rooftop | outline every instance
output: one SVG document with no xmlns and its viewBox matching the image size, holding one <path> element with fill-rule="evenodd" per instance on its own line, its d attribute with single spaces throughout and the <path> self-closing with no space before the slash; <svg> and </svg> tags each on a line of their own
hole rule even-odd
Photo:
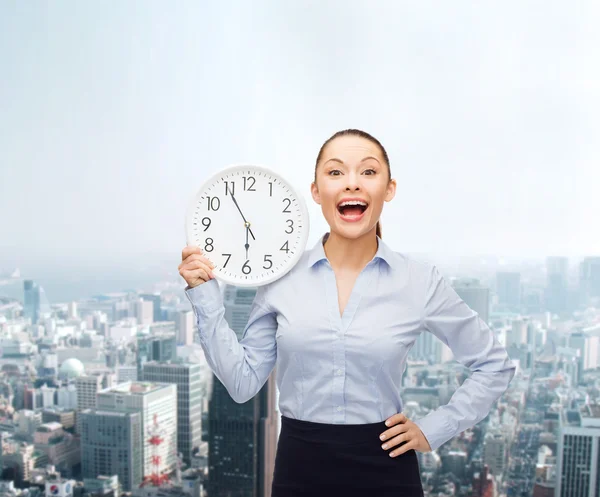
<svg viewBox="0 0 600 497">
<path fill-rule="evenodd" d="M 136 381 L 130 381 L 128 382 L 124 382 L 112 387 L 110 387 L 102 391 L 101 393 L 114 393 L 137 394 L 144 394 L 164 387 L 166 385 L 152 382 Z"/>
<path fill-rule="evenodd" d="M 596 404 L 590 405 L 588 404 L 581 407 L 580 413 L 582 418 L 595 418 L 600 419 L 600 405 Z"/>
</svg>

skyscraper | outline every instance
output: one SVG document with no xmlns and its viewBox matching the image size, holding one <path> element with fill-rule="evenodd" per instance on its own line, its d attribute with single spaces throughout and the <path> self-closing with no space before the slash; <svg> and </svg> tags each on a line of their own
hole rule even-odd
<svg viewBox="0 0 600 497">
<path fill-rule="evenodd" d="M 177 436 L 177 404 L 176 385 L 145 382 L 127 382 L 100 391 L 97 396 L 97 410 L 117 412 L 141 412 L 143 446 L 143 476 L 147 476 L 155 471 L 152 460 L 153 448 L 149 441 L 148 434 L 154 424 L 155 418 L 162 432 L 161 436 L 162 442 L 158 449 L 157 454 L 160 459 L 160 471 L 169 471 L 175 468 L 176 464 Z"/>
<path fill-rule="evenodd" d="M 195 317 L 193 311 L 187 310 L 182 310 L 177 315 L 177 343 L 180 345 L 192 345 L 194 342 L 194 335 L 196 326 L 195 323 Z"/>
<path fill-rule="evenodd" d="M 580 291 L 584 300 L 584 303 L 587 305 L 591 299 L 600 297 L 600 257 L 587 257 L 580 263 Z"/>
<path fill-rule="evenodd" d="M 563 410 L 560 414 L 560 435 L 558 449 L 556 497 L 597 497 L 600 493 L 600 405 L 595 404 L 582 406 L 579 410 Z"/>
<path fill-rule="evenodd" d="M 175 333 L 168 332 L 164 333 L 157 332 L 149 335 L 137 335 L 137 342 L 138 348 L 136 360 L 138 371 L 138 378 L 142 378 L 143 364 L 150 361 L 165 362 L 175 361 L 177 356 L 176 339 Z"/>
<path fill-rule="evenodd" d="M 153 307 L 154 303 L 151 301 L 146 301 L 140 298 L 134 305 L 135 309 L 135 316 L 137 319 L 137 323 L 142 326 L 152 324 L 154 321 L 154 314 Z"/>
<path fill-rule="evenodd" d="M 498 272 L 496 275 L 496 292 L 498 296 L 498 303 L 501 309 L 518 310 L 521 304 L 521 275 L 517 272 Z"/>
<path fill-rule="evenodd" d="M 568 298 L 568 257 L 547 257 L 546 262 L 546 267 L 547 277 L 544 301 L 546 309 L 552 312 L 557 313 L 565 312 L 567 310 Z"/>
<path fill-rule="evenodd" d="M 192 454 L 194 449 L 200 446 L 202 433 L 201 419 L 202 415 L 201 396 L 202 385 L 200 364 L 180 363 L 166 363 L 150 362 L 143 365 L 143 380 L 148 382 L 173 383 L 177 385 L 177 424 L 178 434 L 177 449 L 182 455 L 184 461 L 191 465 Z"/>
<path fill-rule="evenodd" d="M 153 302 L 153 321 L 158 322 L 163 320 L 162 314 L 161 303 L 161 298 L 160 294 L 140 294 L 140 298 L 141 298 L 145 301 L 149 301 Z"/>
<path fill-rule="evenodd" d="M 79 434 L 81 429 L 80 413 L 87 409 L 94 408 L 97 406 L 96 399 L 97 394 L 103 387 L 102 385 L 103 375 L 85 375 L 76 378 L 75 385 L 77 392 L 77 409 L 76 430 Z"/>
<path fill-rule="evenodd" d="M 209 428 L 209 469 L 210 475 L 207 491 L 211 497 L 270 497 L 278 432 L 278 425 L 276 415 L 276 391 L 275 376 L 273 372 L 257 395 L 249 401 L 242 404 L 235 403 L 218 378 L 214 378 L 208 418 Z M 256 289 L 238 288 L 227 286 L 225 290 L 224 300 L 226 312 L 225 318 L 240 340 L 247 324 L 252 302 L 256 293 Z"/>
<path fill-rule="evenodd" d="M 455 291 L 470 308 L 479 314 L 480 318 L 487 324 L 489 320 L 489 309 L 490 305 L 489 288 L 482 286 L 478 279 L 470 278 L 462 278 L 455 281 L 453 286 Z"/>
<path fill-rule="evenodd" d="M 25 317 L 31 319 L 33 324 L 37 323 L 38 319 L 44 315 L 50 312 L 50 306 L 44 290 L 40 285 L 31 280 L 24 280 L 24 303 L 23 312 Z"/>
<path fill-rule="evenodd" d="M 143 447 L 142 412 L 137 410 L 119 412 L 95 409 L 86 409 L 81 414 L 81 445 L 82 477 L 87 478 L 95 478 L 101 475 L 118 475 L 118 479 L 124 491 L 131 491 L 142 482 L 143 474 Z"/>
</svg>

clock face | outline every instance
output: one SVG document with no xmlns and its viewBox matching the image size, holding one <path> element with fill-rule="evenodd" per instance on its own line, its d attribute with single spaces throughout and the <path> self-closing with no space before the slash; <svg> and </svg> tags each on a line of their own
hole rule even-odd
<svg viewBox="0 0 600 497">
<path fill-rule="evenodd" d="M 298 261 L 304 252 L 309 232 L 309 216 L 303 197 L 286 181 L 279 175 L 265 167 L 250 165 L 236 165 L 225 168 L 205 182 L 188 207 L 186 219 L 186 233 L 188 245 L 198 245 L 204 254 L 215 266 L 213 273 L 218 279 L 230 284 L 243 287 L 260 286 L 275 281 L 287 273 Z"/>
</svg>

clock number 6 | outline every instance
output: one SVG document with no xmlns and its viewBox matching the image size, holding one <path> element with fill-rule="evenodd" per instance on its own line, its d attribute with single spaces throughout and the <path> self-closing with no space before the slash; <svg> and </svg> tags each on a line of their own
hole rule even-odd
<svg viewBox="0 0 600 497">
<path fill-rule="evenodd" d="M 251 267 L 248 265 L 249 261 L 250 260 L 247 260 L 242 267 L 242 270 L 243 274 L 247 275 L 251 273 Z"/>
</svg>

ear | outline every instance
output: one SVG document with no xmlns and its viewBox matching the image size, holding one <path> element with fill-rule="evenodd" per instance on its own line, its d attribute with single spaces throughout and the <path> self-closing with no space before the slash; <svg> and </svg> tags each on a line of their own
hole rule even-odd
<svg viewBox="0 0 600 497">
<path fill-rule="evenodd" d="M 318 188 L 315 182 L 312 182 L 311 185 L 311 193 L 314 200 L 317 204 L 321 205 L 321 201 L 320 196 L 318 189 Z"/>
<path fill-rule="evenodd" d="M 385 200 L 387 202 L 391 201 L 395 196 L 396 193 L 397 183 L 395 179 L 393 179 L 389 181 L 387 188 Z"/>
</svg>

